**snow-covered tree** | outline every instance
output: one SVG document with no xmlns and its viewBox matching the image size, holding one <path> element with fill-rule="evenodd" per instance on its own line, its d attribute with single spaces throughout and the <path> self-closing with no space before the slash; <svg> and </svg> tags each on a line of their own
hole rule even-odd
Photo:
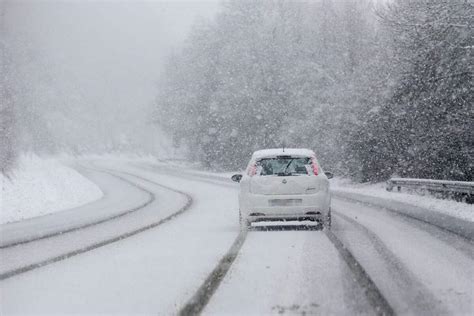
<svg viewBox="0 0 474 316">
<path fill-rule="evenodd" d="M 15 142 L 15 124 L 14 101 L 11 91 L 11 63 L 9 49 L 5 37 L 5 26 L 4 24 L 7 7 L 7 1 L 0 1 L 0 173 L 7 173 L 14 163 L 17 155 L 17 146 Z"/>
<path fill-rule="evenodd" d="M 157 103 L 157 119 L 178 143 L 187 145 L 193 157 L 209 167 L 216 166 L 231 168 L 242 166 L 254 149 L 286 145 L 314 148 L 326 168 L 366 181 L 382 180 L 394 174 L 426 178 L 472 179 L 473 122 L 472 91 L 472 2 L 461 0 L 396 0 L 375 9 L 372 1 L 349 0 L 343 1 L 320 0 L 303 2 L 281 1 L 228 1 L 214 22 L 197 25 L 183 50 L 171 57 Z"/>
<path fill-rule="evenodd" d="M 208 165 L 213 163 L 230 168 L 241 166 L 254 149 L 281 146 L 286 142 L 287 146 L 312 146 L 329 167 L 344 167 L 334 157 L 340 157 L 344 151 L 345 131 L 348 122 L 352 122 L 351 115 L 345 115 L 357 106 L 352 87 L 354 83 L 360 80 L 359 74 L 368 50 L 366 40 L 371 40 L 373 33 L 367 25 L 367 2 L 334 3 L 329 0 L 317 2 L 263 1 L 228 1 L 214 23 L 197 25 L 184 50 L 170 58 L 167 72 L 158 99 L 157 120 L 178 139 L 184 140 L 196 158 Z"/>
<path fill-rule="evenodd" d="M 421 0 L 403 1 L 399 0 L 392 3 L 382 14 L 382 20 L 391 34 L 394 72 L 400 73 L 392 94 L 379 110 L 369 117 L 360 138 L 359 150 L 365 179 L 373 180 L 383 179 L 394 173 L 401 175 L 414 177 L 464 180 L 473 181 L 473 136 L 474 116 L 472 88 L 472 58 L 473 36 L 472 25 L 474 13 L 472 1 L 459 0 L 449 1 L 437 0 Z"/>
</svg>

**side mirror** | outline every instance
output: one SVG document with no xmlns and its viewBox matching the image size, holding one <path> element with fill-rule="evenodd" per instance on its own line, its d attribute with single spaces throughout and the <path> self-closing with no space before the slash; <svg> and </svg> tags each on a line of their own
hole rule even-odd
<svg viewBox="0 0 474 316">
<path fill-rule="evenodd" d="M 325 174 L 328 179 L 332 179 L 334 176 L 335 175 L 331 172 L 325 172 Z"/>
<path fill-rule="evenodd" d="M 236 182 L 240 182 L 243 176 L 240 174 L 236 174 L 231 177 L 232 181 Z"/>
</svg>

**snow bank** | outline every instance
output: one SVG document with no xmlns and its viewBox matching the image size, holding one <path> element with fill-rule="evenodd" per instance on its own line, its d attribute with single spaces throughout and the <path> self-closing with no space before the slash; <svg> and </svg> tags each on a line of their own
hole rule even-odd
<svg viewBox="0 0 474 316">
<path fill-rule="evenodd" d="M 410 204 L 422 208 L 431 210 L 440 213 L 465 220 L 472 222 L 474 222 L 474 205 L 455 201 L 436 198 L 428 194 L 424 195 L 406 192 L 398 192 L 394 191 L 390 192 L 386 191 L 385 187 L 385 183 L 367 184 L 354 183 L 347 179 L 335 178 L 331 180 L 331 188 L 334 192 L 343 193 L 353 193 L 373 197 L 381 198 L 388 200 Z"/>
<path fill-rule="evenodd" d="M 47 159 L 29 155 L 21 157 L 17 168 L 9 178 L 0 174 L 0 180 L 2 185 L 2 189 L 0 197 L 0 224 L 22 220 L 64 210 L 83 205 L 90 202 L 101 198 L 103 194 L 99 187 L 85 178 L 75 170 L 62 164 L 57 160 L 51 158 Z"/>
</svg>

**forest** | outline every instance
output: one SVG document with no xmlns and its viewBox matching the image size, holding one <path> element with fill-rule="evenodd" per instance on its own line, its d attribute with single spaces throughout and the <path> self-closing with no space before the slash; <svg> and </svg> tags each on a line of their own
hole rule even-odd
<svg viewBox="0 0 474 316">
<path fill-rule="evenodd" d="M 306 147 L 314 149 L 326 169 L 362 182 L 384 180 L 392 176 L 473 181 L 474 117 L 472 85 L 473 17 L 473 2 L 463 0 L 395 0 L 387 4 L 364 0 L 331 1 L 331 0 L 301 2 L 285 1 L 228 1 L 214 21 L 203 21 L 195 26 L 183 49 L 170 56 L 156 101 L 155 119 L 171 136 L 175 147 L 186 147 L 190 158 L 214 169 L 234 169 L 243 167 L 253 150 L 274 147 Z"/>
</svg>

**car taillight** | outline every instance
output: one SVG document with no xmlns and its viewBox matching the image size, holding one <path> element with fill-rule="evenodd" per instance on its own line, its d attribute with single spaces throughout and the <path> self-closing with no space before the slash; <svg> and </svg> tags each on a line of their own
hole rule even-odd
<svg viewBox="0 0 474 316">
<path fill-rule="evenodd" d="M 248 169 L 248 173 L 247 174 L 251 177 L 255 175 L 256 175 L 256 168 L 257 170 L 256 164 L 251 164 L 253 165 L 250 165 Z"/>
<path fill-rule="evenodd" d="M 317 159 L 313 158 L 311 160 L 311 165 L 314 175 L 316 175 L 317 177 L 318 173 L 318 166 L 316 162 L 316 160 Z"/>
</svg>

